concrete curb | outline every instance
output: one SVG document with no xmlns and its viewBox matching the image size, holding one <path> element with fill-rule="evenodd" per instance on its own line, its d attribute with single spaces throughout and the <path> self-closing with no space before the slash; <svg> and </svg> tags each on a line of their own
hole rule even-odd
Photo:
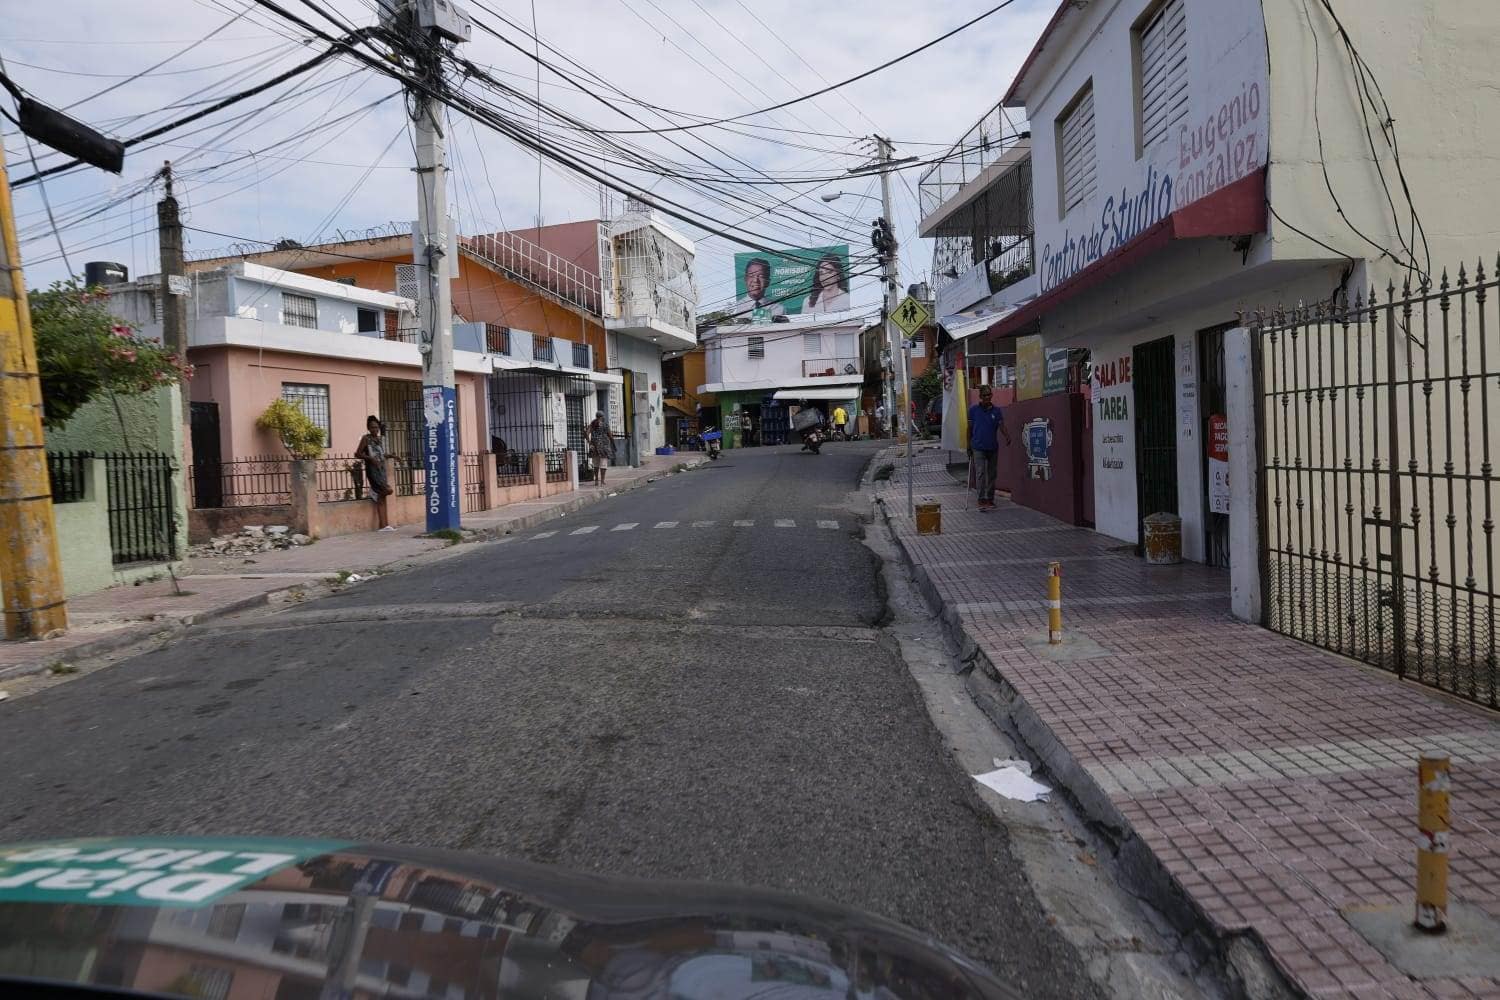
<svg viewBox="0 0 1500 1000">
<path fill-rule="evenodd" d="M 139 627 L 128 627 L 37 660 L 0 667 L 0 681 L 45 673 L 55 663 L 69 663 L 101 656 L 158 638 L 164 641 L 179 637 L 194 625 L 282 601 L 296 593 L 321 585 L 316 580 L 267 591 L 193 614 L 141 623 Z M 504 526 L 477 530 L 465 538 L 464 542 L 484 542 L 532 527 L 607 500 L 609 495 L 580 493 L 559 505 L 518 518 Z M 370 569 L 380 575 L 399 573 L 437 559 L 440 555 L 451 551 L 451 546 L 399 559 Z M 659 475 L 640 477 L 612 491 L 617 494 L 632 491 L 673 473 L 665 471 Z M 707 458 L 682 460 L 688 472 L 706 463 Z M 337 569 L 326 572 L 326 578 L 337 577 Z"/>
<path fill-rule="evenodd" d="M 925 599 L 937 610 L 944 627 L 960 648 L 960 660 L 975 667 L 964 680 L 971 698 L 998 728 L 1013 732 L 1073 800 L 1083 816 L 1116 850 L 1116 860 L 1130 888 L 1160 912 L 1181 936 L 1218 967 L 1226 981 L 1234 984 L 1240 996 L 1260 1000 L 1307 996 L 1278 967 L 1256 930 L 1225 929 L 1216 924 L 1136 833 L 1108 795 L 1063 744 L 1041 716 L 969 635 L 958 612 L 941 595 L 927 571 L 916 561 L 905 540 L 892 529 L 891 536 Z M 873 496 L 889 531 L 892 518 L 884 497 Z"/>
</svg>

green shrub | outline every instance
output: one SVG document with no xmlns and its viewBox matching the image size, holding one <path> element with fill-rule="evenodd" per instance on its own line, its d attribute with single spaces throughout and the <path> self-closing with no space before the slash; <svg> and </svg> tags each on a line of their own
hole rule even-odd
<svg viewBox="0 0 1500 1000">
<path fill-rule="evenodd" d="M 321 457 L 324 449 L 324 432 L 296 405 L 286 400 L 276 400 L 257 418 L 256 425 L 259 429 L 274 433 L 295 458 L 314 459 Z"/>
</svg>

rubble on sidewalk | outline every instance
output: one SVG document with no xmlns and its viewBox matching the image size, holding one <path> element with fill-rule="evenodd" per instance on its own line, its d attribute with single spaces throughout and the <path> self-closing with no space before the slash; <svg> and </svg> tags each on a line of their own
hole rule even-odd
<svg viewBox="0 0 1500 1000">
<path fill-rule="evenodd" d="M 309 545 L 314 541 L 309 535 L 292 532 L 287 526 L 279 525 L 266 526 L 256 525 L 247 525 L 237 534 L 215 536 L 208 542 L 190 546 L 189 557 L 225 557 L 242 556 Z"/>
</svg>

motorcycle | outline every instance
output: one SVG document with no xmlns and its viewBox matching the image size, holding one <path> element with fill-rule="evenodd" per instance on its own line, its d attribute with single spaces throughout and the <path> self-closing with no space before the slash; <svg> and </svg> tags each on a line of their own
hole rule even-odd
<svg viewBox="0 0 1500 1000">
<path fill-rule="evenodd" d="M 802 450 L 809 451 L 815 455 L 820 453 L 821 445 L 825 439 L 825 435 L 821 425 L 814 425 L 800 432 L 802 440 Z"/>
<path fill-rule="evenodd" d="M 718 459 L 721 447 L 722 432 L 710 426 L 700 434 L 700 438 L 711 462 Z"/>
</svg>

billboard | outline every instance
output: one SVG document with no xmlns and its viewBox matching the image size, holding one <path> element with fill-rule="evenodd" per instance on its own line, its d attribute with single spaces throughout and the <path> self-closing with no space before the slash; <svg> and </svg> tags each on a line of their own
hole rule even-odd
<svg viewBox="0 0 1500 1000">
<path fill-rule="evenodd" d="M 748 252 L 735 254 L 736 319 L 743 322 L 767 322 L 777 316 L 836 312 L 850 308 L 850 273 L 848 244 L 767 252 Z"/>
</svg>

